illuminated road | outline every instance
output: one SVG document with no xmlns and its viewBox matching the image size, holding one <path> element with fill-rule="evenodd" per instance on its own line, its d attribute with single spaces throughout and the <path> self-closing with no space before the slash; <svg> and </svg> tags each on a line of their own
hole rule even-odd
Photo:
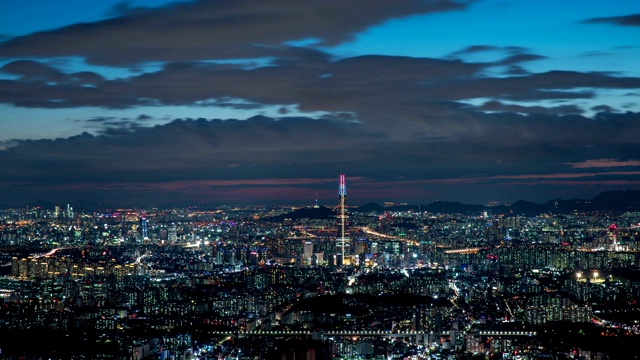
<svg viewBox="0 0 640 360">
<path fill-rule="evenodd" d="M 406 337 L 430 335 L 447 336 L 451 335 L 449 331 L 439 332 L 416 331 L 402 332 L 378 331 L 348 331 L 350 330 L 340 331 L 314 332 L 310 331 L 266 331 L 256 330 L 258 331 L 243 332 L 221 331 L 214 331 L 209 334 L 214 335 L 224 336 L 226 341 L 231 336 L 311 336 L 315 334 L 327 337 L 340 336 L 382 337 Z M 478 335 L 489 336 L 536 336 L 538 332 L 532 331 L 507 331 L 485 330 L 481 330 Z"/>
<path fill-rule="evenodd" d="M 368 228 L 369 227 L 361 227 L 357 229 L 359 229 L 368 235 L 371 235 L 376 236 L 382 238 L 400 241 L 412 243 L 416 245 L 420 245 L 419 241 L 403 238 L 385 234 L 377 232 Z"/>
<path fill-rule="evenodd" d="M 62 248 L 57 248 L 53 249 L 46 253 L 42 254 L 34 255 L 33 258 L 38 258 L 45 257 L 53 255 L 59 250 L 72 249 L 68 247 L 60 247 Z"/>
<path fill-rule="evenodd" d="M 148 255 L 146 253 L 142 255 L 137 258 L 136 259 L 134 263 L 136 264 L 140 264 L 142 259 L 146 256 Z"/>
<path fill-rule="evenodd" d="M 461 249 L 457 249 L 445 250 L 444 253 L 447 254 L 467 254 L 476 253 L 481 249 L 479 248 L 463 248 Z"/>
</svg>

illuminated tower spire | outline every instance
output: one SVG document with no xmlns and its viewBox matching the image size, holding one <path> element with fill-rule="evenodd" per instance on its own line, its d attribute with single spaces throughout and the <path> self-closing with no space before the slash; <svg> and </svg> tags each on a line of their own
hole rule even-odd
<svg viewBox="0 0 640 360">
<path fill-rule="evenodd" d="M 345 249 L 345 245 L 346 240 L 345 235 L 345 224 L 347 216 L 345 212 L 346 200 L 346 179 L 345 174 L 340 174 L 339 181 L 339 214 L 338 216 L 340 223 L 341 238 L 340 236 L 341 244 L 342 256 L 341 260 L 344 264 Z"/>
</svg>

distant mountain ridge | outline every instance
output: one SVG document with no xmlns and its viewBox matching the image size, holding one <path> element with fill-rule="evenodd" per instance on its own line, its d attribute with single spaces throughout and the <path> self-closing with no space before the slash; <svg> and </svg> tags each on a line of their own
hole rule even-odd
<svg viewBox="0 0 640 360">
<path fill-rule="evenodd" d="M 541 203 L 520 200 L 510 205 L 491 206 L 468 204 L 458 202 L 436 201 L 429 204 L 413 205 L 382 206 L 374 202 L 357 207 L 348 208 L 350 213 L 382 213 L 386 211 L 425 211 L 433 213 L 448 213 L 475 214 L 486 211 L 492 213 L 508 213 L 528 215 L 534 215 L 542 213 L 564 213 L 606 210 L 613 211 L 640 211 L 640 190 L 627 189 L 603 192 L 591 199 L 556 199 Z M 335 209 L 323 206 L 318 207 L 307 207 L 296 210 L 280 217 L 294 220 L 302 218 L 329 218 L 335 216 Z M 112 210 L 124 208 L 142 208 L 138 206 L 109 204 L 95 201 L 87 201 L 78 200 L 69 203 L 73 210 L 86 212 Z M 201 203 L 189 200 L 179 202 L 163 203 L 153 207 L 161 209 L 190 207 L 205 209 L 216 209 L 218 205 L 213 202 Z M 44 200 L 39 200 L 26 204 L 22 207 L 37 208 L 53 211 L 56 205 L 65 210 L 67 203 L 54 203 Z M 0 205 L 0 209 L 16 208 L 7 205 Z M 272 219 L 277 220 L 279 216 Z"/>
<path fill-rule="evenodd" d="M 373 202 L 351 210 L 351 212 L 360 212 L 365 213 L 391 211 L 424 211 L 436 213 L 456 213 L 467 214 L 487 211 L 493 213 L 509 213 L 530 215 L 544 213 L 569 213 L 575 211 L 579 212 L 605 210 L 614 211 L 640 211 L 640 190 L 627 189 L 604 192 L 590 200 L 584 199 L 572 199 L 568 200 L 556 199 L 541 203 L 520 200 L 510 205 L 490 206 L 438 201 L 424 205 L 407 205 L 384 207 Z"/>
<path fill-rule="evenodd" d="M 348 209 L 350 213 L 380 214 L 386 211 L 412 211 L 419 212 L 426 211 L 431 213 L 452 214 L 478 214 L 485 211 L 496 214 L 538 215 L 544 213 L 563 213 L 595 211 L 640 211 L 640 190 L 628 190 L 612 191 L 601 193 L 591 200 L 579 199 L 572 199 L 568 200 L 558 199 L 551 200 L 544 203 L 538 203 L 522 200 L 518 201 L 511 205 L 490 206 L 469 204 L 454 202 L 437 201 L 424 205 L 412 205 L 382 206 L 373 202 L 357 207 Z M 310 218 L 315 219 L 336 217 L 335 209 L 325 207 L 315 208 L 307 207 L 270 219 L 279 221 L 286 219 L 296 220 L 303 218 Z"/>
</svg>

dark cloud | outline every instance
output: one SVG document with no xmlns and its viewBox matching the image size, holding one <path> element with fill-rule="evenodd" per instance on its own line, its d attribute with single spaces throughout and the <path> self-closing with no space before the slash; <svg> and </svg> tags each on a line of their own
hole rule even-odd
<svg viewBox="0 0 640 360">
<path fill-rule="evenodd" d="M 33 81 L 52 82 L 57 83 L 66 82 L 68 78 L 64 73 L 52 67 L 40 62 L 28 60 L 18 60 L 9 63 L 1 67 L 0 71 L 10 74 L 19 76 L 21 81 Z"/>
<path fill-rule="evenodd" d="M 485 67 L 491 70 L 491 72 L 495 72 L 497 68 L 502 68 L 502 74 L 516 76 L 528 74 L 529 72 L 519 65 L 526 62 L 542 60 L 548 57 L 529 53 L 527 48 L 512 46 L 503 47 L 486 45 L 474 45 L 451 53 L 445 58 L 451 60 L 465 59 L 469 63 L 469 57 L 479 53 L 490 53 L 494 56 L 502 56 L 502 58 L 484 64 Z"/>
<path fill-rule="evenodd" d="M 110 9 L 107 10 L 106 15 L 110 17 L 121 17 L 128 16 L 141 15 L 153 11 L 153 9 L 148 7 L 141 7 L 133 6 L 130 1 L 123 1 L 113 5 Z"/>
<path fill-rule="evenodd" d="M 631 14 L 631 15 L 608 17 L 594 18 L 588 19 L 583 21 L 583 23 L 606 23 L 624 26 L 640 26 L 640 14 Z"/>
<path fill-rule="evenodd" d="M 19 81 L 26 82 L 39 82 L 43 83 L 89 85 L 95 85 L 105 81 L 102 77 L 95 73 L 86 71 L 82 72 L 69 73 L 65 73 L 52 66 L 39 61 L 27 60 L 17 60 L 6 64 L 0 68 L 0 71 L 14 75 L 19 76 Z"/>
<path fill-rule="evenodd" d="M 599 105 L 591 108 L 591 110 L 599 112 L 612 112 L 613 110 L 614 109 L 607 105 Z"/>
<path fill-rule="evenodd" d="M 511 76 L 518 76 L 527 75 L 531 73 L 529 71 L 518 65 L 512 65 L 508 67 L 504 70 L 504 75 Z"/>
<path fill-rule="evenodd" d="M 611 53 L 599 51 L 588 51 L 590 52 L 585 52 L 580 55 L 582 56 L 587 57 L 591 57 L 608 56 L 613 54 Z"/>
<path fill-rule="evenodd" d="M 573 105 L 564 105 L 552 107 L 536 106 L 526 106 L 509 104 L 505 104 L 497 100 L 491 100 L 478 107 L 479 110 L 486 111 L 504 112 L 540 114 L 554 115 L 575 114 L 580 114 L 584 112 L 583 110 Z"/>
<path fill-rule="evenodd" d="M 319 39 L 321 45 L 334 45 L 351 39 L 355 33 L 386 20 L 413 15 L 465 9 L 470 1 L 458 0 L 370 0 L 365 3 L 359 1 L 287 0 L 277 2 L 221 0 L 216 1 L 202 0 L 185 3 L 175 3 L 156 9 L 132 10 L 126 3 L 115 10 L 122 16 L 93 23 L 77 24 L 50 31 L 36 33 L 8 40 L 0 45 L 0 56 L 11 57 L 52 57 L 85 56 L 92 63 L 115 65 L 129 65 L 152 61 L 167 61 L 171 62 L 218 59 L 256 58 L 270 56 L 266 46 L 277 46 L 289 41 L 313 38 Z"/>
<path fill-rule="evenodd" d="M 351 177 L 359 178 L 372 191 L 386 191 L 401 173 L 408 186 L 418 187 L 428 183 L 464 188 L 517 181 L 541 182 L 539 174 L 545 174 L 545 181 L 566 181 L 566 174 L 557 178 L 549 174 L 582 171 L 570 165 L 596 159 L 640 159 L 640 113 L 616 114 L 600 113 L 594 120 L 578 115 L 557 115 L 549 112 L 518 116 L 511 111 L 486 115 L 451 104 L 441 117 L 424 119 L 429 132 L 408 128 L 402 123 L 389 123 L 387 130 L 341 119 L 287 118 L 275 119 L 258 116 L 245 120 L 176 120 L 163 126 L 128 128 L 113 128 L 100 135 L 84 134 L 64 139 L 19 141 L 13 147 L 0 151 L 0 160 L 5 169 L 0 192 L 27 191 L 16 184 L 29 184 L 30 192 L 59 187 L 65 196 L 78 196 L 80 187 L 109 194 L 115 185 L 128 187 L 131 200 L 140 195 L 137 187 L 152 186 L 157 197 L 176 182 L 207 184 L 211 197 L 220 189 L 219 180 L 228 184 L 251 183 L 261 179 L 280 179 L 283 185 L 301 178 L 328 179 L 347 168 Z M 412 133 L 400 139 L 397 133 Z M 379 198 L 382 193 L 368 195 Z M 602 136 L 613 132 L 617 136 Z M 616 178 L 626 178 L 621 172 Z"/>
<path fill-rule="evenodd" d="M 116 120 L 118 118 L 112 117 L 94 117 L 94 118 L 86 120 L 83 120 L 87 122 L 100 123 L 108 122 Z"/>
<path fill-rule="evenodd" d="M 186 104 L 211 98 L 216 99 L 226 97 L 245 100 L 250 103 L 275 105 L 298 104 L 302 110 L 345 111 L 360 113 L 370 109 L 393 108 L 402 114 L 406 110 L 410 112 L 437 101 L 453 101 L 481 97 L 499 97 L 534 100 L 591 98 L 594 93 L 587 91 L 573 91 L 574 88 L 637 88 L 640 84 L 640 79 L 631 77 L 617 77 L 602 73 L 584 73 L 565 71 L 556 71 L 525 76 L 498 78 L 481 77 L 477 75 L 485 69 L 484 64 L 448 60 L 379 56 L 365 56 L 333 61 L 307 63 L 302 61 L 282 66 L 265 67 L 252 70 L 218 69 L 214 66 L 173 69 L 137 77 L 120 82 L 110 82 L 105 90 L 116 93 L 126 85 L 126 91 L 135 98 L 155 99 L 164 104 Z M 161 85 L 171 83 L 171 88 Z"/>
<path fill-rule="evenodd" d="M 533 90 L 527 93 L 523 92 L 515 94 L 506 95 L 501 97 L 502 99 L 506 99 L 514 101 L 527 101 L 546 100 L 569 99 L 586 99 L 593 98 L 596 94 L 592 91 L 572 91 L 568 90 L 564 91 L 544 90 Z"/>
<path fill-rule="evenodd" d="M 102 107 L 118 109 L 130 107 L 134 105 L 152 105 L 155 103 L 147 99 L 142 99 L 129 96 L 125 93 L 115 93 L 104 89 L 93 86 L 84 86 L 81 84 L 52 84 L 42 79 L 34 79 L 34 81 L 28 81 L 22 80 L 0 80 L 0 102 L 12 104 L 19 107 L 54 108 L 70 108 L 86 106 Z"/>
<path fill-rule="evenodd" d="M 62 108 L 84 106 L 98 106 L 108 108 L 124 108 L 143 105 L 192 105 L 253 110 L 259 110 L 267 106 L 295 106 L 304 111 L 346 112 L 363 121 L 385 127 L 389 121 L 400 121 L 417 127 L 418 132 L 424 125 L 423 117 L 441 115 L 441 111 L 450 112 L 449 108 L 440 104 L 476 98 L 519 101 L 533 101 L 567 99 L 591 99 L 598 88 L 623 89 L 640 89 L 640 78 L 615 76 L 607 73 L 588 73 L 560 71 L 494 78 L 481 75 L 490 64 L 437 59 L 383 56 L 364 56 L 335 60 L 323 52 L 292 47 L 282 47 L 274 50 L 287 55 L 271 65 L 249 69 L 233 66 L 199 62 L 191 63 L 167 64 L 162 70 L 123 79 L 97 81 L 95 85 L 88 86 L 68 79 L 76 78 L 78 74 L 66 74 L 36 62 L 12 63 L 5 66 L 10 72 L 24 76 L 15 80 L 0 80 L 0 102 L 26 107 Z M 67 79 L 62 83 L 52 83 L 42 78 L 46 76 Z M 576 91 L 577 88 L 595 89 Z"/>
<path fill-rule="evenodd" d="M 16 164 L 21 159 L 26 162 L 6 175 L 8 180 L 12 173 L 19 177 L 45 180 L 48 176 L 51 181 L 64 178 L 65 182 L 76 178 L 85 180 L 118 179 L 125 170 L 132 181 L 148 180 L 160 175 L 163 180 L 187 178 L 191 179 L 236 178 L 229 171 L 219 172 L 230 163 L 238 164 L 236 170 L 241 172 L 256 167 L 283 166 L 304 163 L 310 153 L 320 152 L 335 154 L 346 149 L 354 141 L 363 144 L 367 142 L 362 139 L 380 138 L 375 134 L 359 134 L 360 125 L 341 122 L 300 118 L 287 118 L 276 120 L 257 116 L 245 121 L 233 120 L 177 120 L 167 125 L 132 130 L 114 129 L 101 136 L 85 134 L 65 139 L 34 141 L 25 141 L 3 153 L 2 157 Z M 47 175 L 25 165 L 40 161 L 50 163 L 47 170 L 56 172 Z M 65 169 L 54 170 L 58 161 L 66 162 Z M 317 160 L 330 162 L 330 158 L 322 160 L 320 155 Z M 91 119 L 102 122 L 113 119 Z"/>
<path fill-rule="evenodd" d="M 515 66 L 520 63 L 545 59 L 547 57 L 534 54 L 530 54 L 526 48 L 514 46 L 503 46 L 505 47 L 488 45 L 473 45 L 451 53 L 446 57 L 449 59 L 462 59 L 470 55 L 481 53 L 491 53 L 502 54 L 504 58 L 491 63 L 494 66 L 508 66 L 510 65 Z"/>
<path fill-rule="evenodd" d="M 515 54 L 502 59 L 494 64 L 498 66 L 518 64 L 525 62 L 541 60 L 547 58 L 544 56 L 532 54 Z"/>
<path fill-rule="evenodd" d="M 73 82 L 85 85 L 97 85 L 101 83 L 105 80 L 102 76 L 93 72 L 84 71 L 82 72 L 77 72 L 68 74 L 68 78 Z"/>
<path fill-rule="evenodd" d="M 483 186 L 500 185 L 500 191 L 511 192 L 509 186 L 553 186 L 588 177 L 588 186 L 637 179 L 637 173 L 601 173 L 598 166 L 589 174 L 578 173 L 588 167 L 571 166 L 602 158 L 613 164 L 640 159 L 640 116 L 636 113 L 616 113 L 606 105 L 585 109 L 563 100 L 592 100 L 600 89 L 639 89 L 640 78 L 602 72 L 552 71 L 532 74 L 520 65 L 546 58 L 518 46 L 475 45 L 455 52 L 443 59 L 372 55 L 340 58 L 320 49 L 350 40 L 359 31 L 390 19 L 419 14 L 466 9 L 470 1 L 438 0 L 380 0 L 339 2 L 320 0 L 267 2 L 256 0 L 203 0 L 170 4 L 159 8 L 138 8 L 124 2 L 111 9 L 111 19 L 17 37 L 0 44 L 0 57 L 32 59 L 12 61 L 0 69 L 11 77 L 0 80 L 0 103 L 23 107 L 58 108 L 99 107 L 109 109 L 133 108 L 130 117 L 99 116 L 78 122 L 79 128 L 93 132 L 61 139 L 0 142 L 0 162 L 3 166 L 0 193 L 20 198 L 55 193 L 67 198 L 99 195 L 158 202 L 166 197 L 252 197 L 259 202 L 264 188 L 285 198 L 309 190 L 308 185 L 326 189 L 335 197 L 334 184 L 312 179 L 331 179 L 344 171 L 375 200 L 395 189 L 411 201 L 453 189 L 461 196 L 492 196 Z M 250 110 L 276 109 L 282 117 L 276 119 L 258 116 L 243 120 L 178 119 L 159 126 L 137 107 L 165 105 Z M 130 77 L 107 79 L 93 72 L 68 72 L 73 67 L 50 58 L 79 56 L 95 64 L 141 67 Z M 469 61 L 482 52 L 499 59 L 492 62 Z M 286 45 L 305 38 L 318 40 L 307 47 Z M 630 25 L 617 17 L 587 20 Z M 143 72 L 148 60 L 159 64 L 158 70 Z M 587 110 L 599 112 L 593 119 L 580 115 Z M 293 117 L 300 112 L 318 114 L 313 117 Z M 481 106 L 468 105 L 472 99 L 485 101 Z"/>
<path fill-rule="evenodd" d="M 106 116 L 104 117 L 95 117 L 87 120 L 77 121 L 76 122 L 83 124 L 85 129 L 94 130 L 98 134 L 106 134 L 121 133 L 124 131 L 131 131 L 141 126 L 139 119 L 134 120 L 127 118 L 112 117 Z"/>
<path fill-rule="evenodd" d="M 265 108 L 265 106 L 261 104 L 243 101 L 239 99 L 235 99 L 227 97 L 223 97 L 219 99 L 213 99 L 210 101 L 205 102 L 207 105 L 211 105 L 219 107 L 223 107 L 245 110 L 256 110 Z"/>
<path fill-rule="evenodd" d="M 512 54 L 520 54 L 525 53 L 528 49 L 522 47 L 514 46 L 507 46 L 505 47 L 489 45 L 472 45 L 460 50 L 454 52 L 449 55 L 451 57 L 458 57 L 462 55 L 474 54 L 478 53 L 487 52 L 504 52 Z"/>
<path fill-rule="evenodd" d="M 640 88 L 640 78 L 619 77 L 604 73 L 586 73 L 559 71 L 510 77 L 492 78 L 478 75 L 486 69 L 487 64 L 435 59 L 382 56 L 365 56 L 335 60 L 320 51 L 283 47 L 280 52 L 286 55 L 287 62 L 250 69 L 201 62 L 169 64 L 159 71 L 123 79 L 109 80 L 90 87 L 77 84 L 57 85 L 42 81 L 12 80 L 0 80 L 0 101 L 21 106 L 56 108 L 84 106 L 99 106 L 109 108 L 123 108 L 141 105 L 182 105 L 217 106 L 250 109 L 259 109 L 268 105 L 275 106 L 292 105 L 303 111 L 328 111 L 326 118 L 345 123 L 356 122 L 366 125 L 371 133 L 382 133 L 397 140 L 431 139 L 435 140 L 463 133 L 470 129 L 479 136 L 487 132 L 486 123 L 475 121 L 470 111 L 461 111 L 465 106 L 456 102 L 466 99 L 483 98 L 496 100 L 474 110 L 559 115 L 564 112 L 576 114 L 586 110 L 571 106 L 554 106 L 547 108 L 532 104 L 506 105 L 501 101 L 529 101 L 579 99 L 588 99 L 594 96 L 593 91 L 576 91 L 575 88 Z M 139 122 L 114 121 L 100 124 L 94 123 L 87 128 L 111 135 L 143 125 Z M 38 68 L 34 63 L 28 67 Z M 19 74 L 28 74 L 25 69 Z"/>
<path fill-rule="evenodd" d="M 490 52 L 502 50 L 502 48 L 500 47 L 489 45 L 472 45 L 474 46 L 469 46 L 463 49 L 453 52 L 448 56 L 457 58 L 463 55 L 473 54 L 485 52 Z"/>
</svg>

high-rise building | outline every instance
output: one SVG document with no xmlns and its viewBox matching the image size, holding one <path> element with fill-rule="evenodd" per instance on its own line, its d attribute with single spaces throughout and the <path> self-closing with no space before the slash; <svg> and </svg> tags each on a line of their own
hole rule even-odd
<svg viewBox="0 0 640 360">
<path fill-rule="evenodd" d="M 349 239 L 346 230 L 348 215 L 346 208 L 346 178 L 345 174 L 340 174 L 339 181 L 339 199 L 337 219 L 338 221 L 338 227 L 337 244 L 340 248 L 341 257 L 340 264 L 344 264 L 345 254 L 350 254 L 349 247 Z"/>
<path fill-rule="evenodd" d="M 141 229 L 141 237 L 144 239 L 148 238 L 148 222 L 146 218 L 142 216 L 141 221 L 140 227 Z"/>
<path fill-rule="evenodd" d="M 371 245 L 371 252 L 372 254 L 376 254 L 380 252 L 379 248 L 379 244 L 376 242 L 372 242 Z"/>
<path fill-rule="evenodd" d="M 168 237 L 167 235 L 168 240 L 170 243 L 174 243 L 178 240 L 177 233 L 177 228 L 175 224 L 173 224 L 169 227 L 168 232 Z"/>
<path fill-rule="evenodd" d="M 303 262 L 307 264 L 311 264 L 311 260 L 313 253 L 313 243 L 310 241 L 305 241 L 303 245 Z"/>
</svg>

